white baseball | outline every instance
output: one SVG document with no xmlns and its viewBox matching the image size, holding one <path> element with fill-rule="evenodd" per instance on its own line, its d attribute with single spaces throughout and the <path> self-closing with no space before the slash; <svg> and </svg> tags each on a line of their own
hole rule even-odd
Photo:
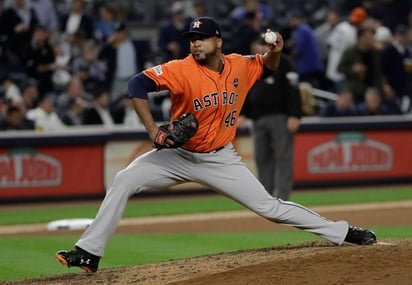
<svg viewBox="0 0 412 285">
<path fill-rule="evenodd" d="M 271 31 L 272 32 L 266 32 L 264 38 L 265 42 L 268 44 L 272 44 L 276 43 L 277 39 L 277 36 L 275 32 Z"/>
</svg>

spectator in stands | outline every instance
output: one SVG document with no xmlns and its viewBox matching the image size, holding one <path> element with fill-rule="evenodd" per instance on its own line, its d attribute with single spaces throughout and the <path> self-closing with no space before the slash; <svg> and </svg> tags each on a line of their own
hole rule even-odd
<svg viewBox="0 0 412 285">
<path fill-rule="evenodd" d="M 78 74 L 79 71 L 86 66 L 88 67 L 88 72 L 90 77 L 95 79 L 99 81 L 104 81 L 106 76 L 107 68 L 107 64 L 103 59 L 99 59 L 98 54 L 99 56 L 99 50 L 100 46 L 93 40 L 87 40 L 82 42 L 80 52 L 72 61 L 71 72 L 74 75 Z"/>
<path fill-rule="evenodd" d="M 369 14 L 368 18 L 363 22 L 362 27 L 367 27 L 372 28 L 375 32 L 374 38 L 375 40 L 375 48 L 379 51 L 380 51 L 387 45 L 392 41 L 392 30 L 387 27 L 383 25 L 381 20 L 374 15 L 373 14 Z"/>
<path fill-rule="evenodd" d="M 356 115 L 364 116 L 383 115 L 390 115 L 401 114 L 398 110 L 391 109 L 391 107 L 385 104 L 383 100 L 382 96 L 379 90 L 375 88 L 371 87 L 366 90 L 364 97 L 364 101 L 356 105 L 355 111 Z"/>
<path fill-rule="evenodd" d="M 91 39 L 94 35 L 94 31 L 93 20 L 90 16 L 86 14 L 85 7 L 85 0 L 72 0 L 71 5 L 70 11 L 66 14 L 61 17 L 60 22 L 60 30 L 65 36 L 65 40 L 73 47 L 77 47 L 83 39 Z"/>
<path fill-rule="evenodd" d="M 94 94 L 94 99 L 92 103 L 84 112 L 82 121 L 84 125 L 100 125 L 106 127 L 113 127 L 115 124 L 109 109 L 110 101 L 110 94 L 108 90 L 103 89 L 99 91 Z"/>
<path fill-rule="evenodd" d="M 54 91 L 54 87 L 52 79 L 53 72 L 60 67 L 55 64 L 55 54 L 53 49 L 49 42 L 49 36 L 48 31 L 44 26 L 37 25 L 34 31 L 32 39 L 28 47 L 26 45 L 27 52 L 27 56 L 25 59 L 25 63 L 27 70 L 28 76 L 33 78 L 37 80 L 38 84 L 39 91 L 41 96 L 47 93 Z"/>
<path fill-rule="evenodd" d="M 92 98 L 92 95 L 85 92 L 83 84 L 81 80 L 78 76 L 73 76 L 70 81 L 67 85 L 65 91 L 58 96 L 57 103 L 57 111 L 59 116 L 62 117 L 68 109 L 70 105 L 70 101 L 80 97 L 81 98 L 85 100 L 87 102 L 91 102 Z"/>
<path fill-rule="evenodd" d="M 384 94 L 387 99 L 393 98 L 394 101 L 400 102 L 402 96 L 406 95 L 408 91 L 407 89 L 408 79 L 411 79 L 412 69 L 412 52 L 407 47 L 407 28 L 404 26 L 400 26 L 395 29 L 393 41 L 381 53 L 381 67 L 386 88 L 385 90 L 390 89 Z M 408 68 L 408 61 L 410 65 Z"/>
<path fill-rule="evenodd" d="M 138 46 L 138 42 L 133 40 L 129 35 L 128 29 L 124 23 L 118 25 L 115 33 L 109 38 L 107 42 L 102 48 L 99 55 L 99 59 L 105 61 L 107 68 L 105 79 L 105 86 L 111 93 L 111 101 L 115 101 L 118 97 L 128 93 L 127 87 L 129 78 L 144 68 L 145 60 L 145 51 L 140 49 Z"/>
<path fill-rule="evenodd" d="M 31 41 L 33 32 L 35 28 L 39 23 L 35 11 L 28 6 L 25 0 L 11 0 L 10 7 L 5 10 L 2 17 L 2 24 L 6 26 L 4 28 L 7 36 L 6 45 L 10 57 L 12 61 L 19 65 L 23 64 L 22 59 L 26 58 L 27 44 Z"/>
<path fill-rule="evenodd" d="M 161 54 L 160 55 L 164 62 L 172 59 L 177 59 L 186 57 L 189 53 L 189 42 L 182 37 L 182 33 L 188 30 L 190 23 L 192 19 L 190 17 L 186 16 L 183 4 L 180 1 L 173 3 L 170 12 L 170 20 L 165 23 L 161 24 L 159 31 L 157 43 Z"/>
<path fill-rule="evenodd" d="M 194 1 L 193 2 L 193 12 L 192 18 L 195 18 L 207 16 L 207 8 L 205 2 L 205 0 L 196 0 Z"/>
<path fill-rule="evenodd" d="M 67 126 L 78 126 L 83 124 L 83 114 L 85 110 L 87 107 L 87 102 L 85 101 L 80 97 L 74 99 L 70 99 L 68 108 L 61 118 L 63 123 Z"/>
<path fill-rule="evenodd" d="M 375 49 L 376 49 L 380 52 L 382 52 L 386 47 L 392 43 L 393 37 L 391 30 L 389 28 L 382 26 L 380 26 L 375 29 L 374 41 L 375 39 Z"/>
<path fill-rule="evenodd" d="M 55 59 L 55 68 L 52 74 L 52 80 L 54 87 L 56 93 L 61 92 L 65 87 L 70 80 L 72 76 L 70 73 L 70 67 L 71 55 L 70 51 L 64 48 L 64 43 L 60 42 L 54 42 L 53 48 Z"/>
<path fill-rule="evenodd" d="M 3 88 L 4 92 L 4 98 L 5 102 L 7 102 L 12 103 L 12 104 L 22 100 L 21 90 L 20 89 L 13 78 L 7 74 L 2 77 L 1 82 L 1 87 Z"/>
<path fill-rule="evenodd" d="M 243 18 L 242 22 L 235 27 L 229 52 L 232 52 L 246 55 L 251 53 L 251 45 L 260 34 L 262 29 L 262 23 L 261 16 L 255 11 L 249 11 Z"/>
<path fill-rule="evenodd" d="M 24 80 L 21 86 L 17 86 L 14 82 L 10 77 L 6 75 L 3 80 L 2 88 L 5 88 L 5 95 L 4 100 L 0 100 L 0 103 L 4 103 L 6 105 L 10 105 L 19 108 L 24 114 L 28 110 L 33 108 L 36 102 L 35 101 L 38 96 L 37 82 L 33 79 L 28 78 Z"/>
<path fill-rule="evenodd" d="M 85 65 L 80 66 L 77 73 L 73 75 L 80 77 L 78 78 L 81 80 L 84 87 L 86 93 L 93 94 L 100 89 L 103 83 L 103 81 L 91 75 L 89 70 L 90 70 L 89 66 L 87 64 L 83 64 Z"/>
<path fill-rule="evenodd" d="M 39 94 L 38 85 L 36 80 L 32 78 L 28 78 L 23 81 L 23 82 L 20 89 L 21 89 L 22 101 L 23 110 L 27 111 L 35 107 L 35 105 L 39 96 Z"/>
<path fill-rule="evenodd" d="M 115 124 L 123 125 L 131 127 L 137 127 L 144 128 L 144 127 L 140 119 L 134 110 L 134 108 L 128 95 L 123 95 L 125 96 L 119 97 L 117 101 L 111 103 L 109 107 L 111 115 Z M 168 111 L 170 112 L 170 108 Z"/>
<path fill-rule="evenodd" d="M 347 89 L 342 88 L 338 93 L 336 100 L 337 101 L 331 100 L 321 107 L 319 113 L 320 117 L 334 117 L 351 116 L 355 115 L 355 106 L 353 102 L 353 95 L 351 91 Z"/>
<path fill-rule="evenodd" d="M 124 95 L 119 97 L 116 101 L 112 101 L 109 106 L 110 113 L 115 124 L 123 124 L 124 119 L 126 110 L 126 103 L 128 100 L 128 95 Z"/>
<path fill-rule="evenodd" d="M 59 28 L 59 21 L 56 9 L 54 4 L 53 1 L 49 0 L 30 0 L 30 6 L 32 7 L 36 14 L 36 16 L 39 22 L 39 24 L 45 27 L 52 33 L 57 32 Z"/>
<path fill-rule="evenodd" d="M 0 131 L 15 130 L 34 130 L 35 126 L 33 121 L 27 119 L 26 120 L 24 111 L 20 108 L 15 106 L 10 105 L 6 107 L 6 110 L 4 119 L 0 119 Z"/>
<path fill-rule="evenodd" d="M 124 110 L 124 112 L 122 124 L 126 126 L 140 128 L 140 129 L 144 129 L 145 128 L 142 122 L 135 111 L 131 101 L 128 97 L 122 101 Z"/>
<path fill-rule="evenodd" d="M 99 17 L 98 21 L 95 23 L 95 28 L 94 35 L 97 40 L 102 43 L 106 41 L 116 30 L 119 24 L 119 22 L 117 18 L 117 12 L 115 8 L 111 5 L 109 4 L 103 4 L 99 9 L 98 11 Z"/>
<path fill-rule="evenodd" d="M 299 11 L 294 11 L 289 15 L 288 26 L 293 30 L 293 36 L 288 40 L 287 44 L 291 49 L 295 67 L 299 75 L 300 81 L 310 82 L 313 87 L 321 88 L 324 83 L 324 68 L 322 60 L 318 41 L 313 29 L 306 23 L 304 21 L 303 17 Z"/>
<path fill-rule="evenodd" d="M 313 94 L 313 86 L 308 82 L 300 82 L 298 86 L 301 99 L 302 116 L 314 116 L 318 115 L 319 106 L 317 104 Z"/>
<path fill-rule="evenodd" d="M 50 95 L 46 95 L 40 98 L 36 108 L 29 110 L 26 114 L 26 118 L 31 120 L 35 122 L 36 130 L 43 132 L 53 132 L 62 130 L 66 127 L 55 111 L 53 97 Z"/>
<path fill-rule="evenodd" d="M 355 46 L 357 39 L 357 30 L 368 17 L 367 11 L 361 7 L 355 7 L 351 12 L 348 20 L 345 20 L 339 23 L 333 30 L 328 38 L 327 42 L 329 47 L 328 59 L 326 69 L 326 77 L 333 82 L 335 86 L 334 90 L 338 90 L 340 86 L 345 78 L 343 74 L 338 70 L 338 66 L 341 60 L 344 51 L 349 48 Z"/>
<path fill-rule="evenodd" d="M 374 30 L 370 28 L 362 28 L 358 30 L 357 42 L 355 46 L 344 51 L 341 61 L 338 67 L 338 71 L 345 75 L 344 86 L 350 90 L 353 94 L 355 104 L 363 101 L 365 92 L 370 86 L 376 88 L 382 93 L 382 77 L 381 68 L 379 60 L 379 53 L 374 47 Z"/>
<path fill-rule="evenodd" d="M 329 48 L 328 39 L 334 28 L 340 23 L 341 19 L 341 18 L 338 12 L 334 10 L 329 10 L 327 13 L 326 19 L 323 23 L 316 27 L 314 31 L 317 39 L 318 39 L 320 48 L 321 55 L 322 59 L 325 64 L 327 63 L 328 55 Z"/>
<path fill-rule="evenodd" d="M 242 22 L 249 11 L 250 12 L 254 12 L 258 15 L 257 16 L 261 18 L 263 24 L 266 25 L 271 21 L 271 16 L 272 18 L 270 7 L 265 3 L 261 3 L 261 1 L 257 0 L 244 0 L 242 5 L 238 6 L 231 11 L 231 16 L 235 24 L 243 23 Z"/>
</svg>

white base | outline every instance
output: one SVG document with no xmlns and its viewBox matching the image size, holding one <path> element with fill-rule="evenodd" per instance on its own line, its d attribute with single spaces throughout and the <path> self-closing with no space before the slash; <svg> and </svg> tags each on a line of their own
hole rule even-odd
<svg viewBox="0 0 412 285">
<path fill-rule="evenodd" d="M 94 219 L 82 218 L 78 218 L 76 219 L 65 219 L 53 221 L 48 223 L 47 227 L 49 231 L 62 230 L 80 230 L 85 229 L 90 225 L 93 220 Z"/>
</svg>

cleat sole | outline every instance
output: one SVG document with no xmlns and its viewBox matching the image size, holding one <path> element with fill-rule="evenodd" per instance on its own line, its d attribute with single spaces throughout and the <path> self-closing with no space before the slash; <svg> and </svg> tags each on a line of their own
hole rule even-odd
<svg viewBox="0 0 412 285">
<path fill-rule="evenodd" d="M 55 255 L 56 260 L 57 260 L 64 265 L 70 268 L 70 266 L 66 259 L 65 259 L 61 256 L 58 254 Z"/>
<path fill-rule="evenodd" d="M 80 268 L 87 272 L 88 273 L 93 273 L 96 272 L 87 267 L 82 266 L 78 267 Z"/>
</svg>

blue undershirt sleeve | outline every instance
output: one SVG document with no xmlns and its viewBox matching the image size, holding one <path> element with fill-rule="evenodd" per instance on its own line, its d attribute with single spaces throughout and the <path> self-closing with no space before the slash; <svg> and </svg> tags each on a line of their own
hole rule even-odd
<svg viewBox="0 0 412 285">
<path fill-rule="evenodd" d="M 156 85 L 154 81 L 140 72 L 132 77 L 129 81 L 128 84 L 128 88 L 129 98 L 136 98 L 147 99 L 148 97 L 148 93 L 156 91 Z"/>
</svg>

